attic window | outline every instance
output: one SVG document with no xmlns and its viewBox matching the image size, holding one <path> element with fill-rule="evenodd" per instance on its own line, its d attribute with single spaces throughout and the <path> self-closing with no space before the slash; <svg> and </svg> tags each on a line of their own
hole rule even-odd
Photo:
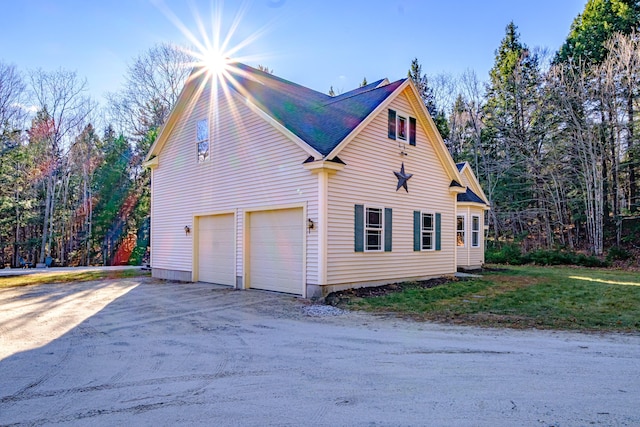
<svg viewBox="0 0 640 427">
<path fill-rule="evenodd" d="M 198 162 L 201 163 L 209 160 L 210 155 L 209 132 L 208 119 L 202 119 L 197 121 L 196 128 L 196 137 L 198 156 Z"/>
<path fill-rule="evenodd" d="M 401 140 L 405 140 L 406 142 L 407 136 L 407 120 L 406 118 L 402 116 L 398 116 L 398 125 L 397 130 L 398 128 L 397 138 Z"/>
<path fill-rule="evenodd" d="M 408 138 L 410 145 L 415 146 L 416 144 L 416 118 L 398 115 L 395 110 L 389 109 L 388 112 L 388 138 L 396 140 L 407 141 Z"/>
</svg>

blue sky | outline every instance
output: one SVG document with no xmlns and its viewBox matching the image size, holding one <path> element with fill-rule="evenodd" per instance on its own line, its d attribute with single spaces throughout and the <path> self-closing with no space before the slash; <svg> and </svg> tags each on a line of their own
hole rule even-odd
<svg viewBox="0 0 640 427">
<path fill-rule="evenodd" d="M 443 72 L 458 75 L 466 69 L 474 69 L 480 79 L 485 80 L 494 60 L 494 53 L 504 35 L 506 25 L 512 20 L 518 26 L 522 41 L 530 47 L 545 47 L 554 52 L 562 44 L 576 15 L 583 10 L 586 0 L 389 0 L 385 1 L 325 0 L 264 0 L 215 2 L 211 0 L 200 1 L 163 0 L 162 4 L 198 35 L 195 15 L 199 15 L 207 25 L 211 23 L 211 16 L 217 5 L 222 5 L 222 34 L 226 33 L 240 10 L 245 10 L 231 41 L 232 46 L 259 31 L 263 35 L 239 52 L 249 65 L 265 64 L 278 76 L 326 93 L 332 85 L 339 93 L 357 87 L 364 77 L 371 81 L 385 77 L 394 80 L 405 77 L 412 58 L 417 57 L 423 65 L 423 71 L 430 75 Z M 187 43 L 187 39 L 174 24 L 157 0 L 0 0 L 4 17 L 0 47 L 0 60 L 14 64 L 22 71 L 38 67 L 48 70 L 63 68 L 77 71 L 79 75 L 87 78 L 92 95 L 101 102 L 105 92 L 119 90 L 127 67 L 134 57 L 160 42 Z"/>
</svg>

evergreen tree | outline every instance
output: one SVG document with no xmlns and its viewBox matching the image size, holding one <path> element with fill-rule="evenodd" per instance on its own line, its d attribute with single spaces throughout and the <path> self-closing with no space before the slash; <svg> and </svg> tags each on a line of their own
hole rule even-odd
<svg viewBox="0 0 640 427">
<path fill-rule="evenodd" d="M 132 151 L 129 143 L 124 136 L 114 137 L 112 130 L 108 129 L 105 135 L 101 149 L 102 153 L 102 161 L 94 173 L 93 188 L 93 193 L 96 199 L 95 212 L 93 219 L 93 242 L 98 246 L 93 248 L 94 252 L 104 265 L 110 265 L 112 256 L 116 249 L 117 244 L 125 231 L 126 216 L 123 217 L 123 207 L 132 186 L 130 175 L 130 163 L 132 156 Z"/>
<path fill-rule="evenodd" d="M 640 2 L 636 0 L 589 0 L 586 5 L 584 11 L 575 18 L 571 26 L 570 32 L 566 40 L 557 53 L 554 62 L 558 63 L 586 61 L 587 63 L 598 64 L 604 61 L 607 53 L 605 42 L 616 33 L 628 34 L 640 28 Z"/>
<path fill-rule="evenodd" d="M 532 223 L 546 220 L 542 179 L 540 175 L 545 130 L 541 107 L 542 103 L 541 96 L 542 80 L 537 57 L 521 41 L 515 25 L 512 21 L 506 28 L 506 33 L 496 53 L 494 68 L 491 69 L 484 111 L 486 127 L 483 136 L 484 151 L 489 158 L 489 162 L 483 166 L 488 169 L 481 172 L 492 177 L 493 187 L 489 192 L 493 202 L 502 210 L 502 224 L 510 229 L 513 236 L 519 236 L 526 232 Z"/>
<path fill-rule="evenodd" d="M 422 73 L 422 67 L 417 58 L 414 58 L 411 63 L 407 76 L 414 82 L 421 98 L 434 122 L 442 138 L 447 139 L 449 135 L 449 128 L 446 115 L 443 109 L 438 109 L 433 91 L 429 86 L 428 77 Z"/>
</svg>

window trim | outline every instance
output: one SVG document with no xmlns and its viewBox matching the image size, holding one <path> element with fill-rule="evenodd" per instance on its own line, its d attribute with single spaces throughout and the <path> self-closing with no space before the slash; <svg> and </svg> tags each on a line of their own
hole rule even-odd
<svg viewBox="0 0 640 427">
<path fill-rule="evenodd" d="M 385 252 L 385 208 L 376 206 L 364 205 L 364 221 L 363 225 L 364 241 L 364 252 Z M 368 242 L 368 231 L 374 231 L 379 232 L 380 236 L 380 242 L 379 249 L 369 249 Z M 378 228 L 370 227 L 368 222 L 369 216 L 368 214 L 370 209 L 375 209 L 380 211 L 380 227 Z"/>
<path fill-rule="evenodd" d="M 408 141 L 408 132 L 409 134 L 408 127 L 408 116 L 399 114 L 397 112 L 397 121 L 396 130 L 397 128 L 396 139 L 399 140 L 404 141 Z M 401 129 L 405 130 L 404 131 L 404 136 L 401 136 Z M 403 126 L 401 126 L 401 123 L 403 123 Z"/>
<path fill-rule="evenodd" d="M 210 132 L 209 121 L 208 117 L 204 117 L 196 120 L 195 133 L 197 160 L 198 164 L 204 163 L 209 161 L 211 157 L 211 151 Z M 200 139 L 199 131 L 199 127 L 202 122 L 206 122 L 206 138 Z M 201 158 L 200 144 L 206 142 L 207 144 L 206 157 Z"/>
<path fill-rule="evenodd" d="M 467 223 L 466 222 L 466 214 L 457 214 L 456 217 L 456 247 L 459 248 L 464 248 L 467 246 L 466 241 L 467 234 L 466 231 L 466 227 Z M 462 218 L 462 229 L 461 231 L 458 227 L 458 219 L 459 219 Z M 462 244 L 459 244 L 458 236 L 460 232 L 461 234 L 462 232 Z"/>
<path fill-rule="evenodd" d="M 475 248 L 480 247 L 480 230 L 481 226 L 480 221 L 480 216 L 478 215 L 472 215 L 472 221 L 471 227 L 472 239 L 471 246 Z M 474 229 L 474 220 L 477 219 L 477 229 Z"/>
<path fill-rule="evenodd" d="M 417 118 L 409 114 L 389 108 L 388 111 L 388 138 L 393 140 L 400 141 L 407 143 L 412 146 L 416 146 L 417 132 Z M 400 130 L 401 128 L 400 124 L 402 120 L 404 123 L 404 137 L 400 136 Z"/>
<path fill-rule="evenodd" d="M 436 250 L 436 213 L 433 211 L 420 211 L 420 252 L 430 252 Z M 432 219 L 431 220 L 431 230 L 425 230 L 424 225 L 424 215 L 430 215 Z M 426 233 L 431 233 L 431 248 L 424 248 L 424 237 Z"/>
</svg>

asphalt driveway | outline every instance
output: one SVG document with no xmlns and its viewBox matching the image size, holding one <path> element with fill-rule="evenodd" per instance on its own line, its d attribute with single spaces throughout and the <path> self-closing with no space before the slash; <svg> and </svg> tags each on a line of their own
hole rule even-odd
<svg viewBox="0 0 640 427">
<path fill-rule="evenodd" d="M 602 425 L 640 425 L 640 337 L 624 335 L 595 335 L 533 331 L 492 330 L 436 325 L 334 310 L 289 296 L 257 291 L 237 291 L 206 284 L 178 284 L 141 279 L 35 286 L 0 290 L 0 425 L 321 425 L 325 426 L 348 425 L 539 425 L 543 426 Z"/>
</svg>

